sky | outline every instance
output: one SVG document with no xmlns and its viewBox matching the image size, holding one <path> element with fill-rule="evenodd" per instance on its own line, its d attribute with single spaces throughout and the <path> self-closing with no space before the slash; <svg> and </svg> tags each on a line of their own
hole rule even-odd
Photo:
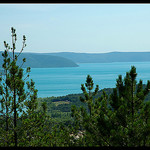
<svg viewBox="0 0 150 150">
<path fill-rule="evenodd" d="M 61 52 L 100 53 L 104 53 L 117 51 L 122 52 L 150 52 L 150 4 L 135 4 L 131 3 L 127 4 L 115 3 L 110 4 L 90 3 L 73 3 L 75 4 L 63 3 L 56 4 L 54 3 L 37 3 L 21 4 L 13 3 L 8 4 L 0 3 L 0 50 L 4 50 L 4 41 L 8 42 L 11 47 L 11 27 L 14 27 L 16 30 L 17 38 L 16 51 L 20 50 L 22 46 L 22 36 L 25 35 L 27 40 L 26 41 L 27 47 L 25 47 L 24 52 L 44 53 Z"/>
</svg>

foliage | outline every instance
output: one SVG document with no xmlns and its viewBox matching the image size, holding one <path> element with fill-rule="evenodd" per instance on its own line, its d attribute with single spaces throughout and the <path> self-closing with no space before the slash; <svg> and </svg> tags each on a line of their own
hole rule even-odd
<svg viewBox="0 0 150 150">
<path fill-rule="evenodd" d="M 47 120 L 46 110 L 47 108 L 45 103 L 42 104 L 43 112 L 42 110 L 38 112 L 36 111 L 37 105 L 37 91 L 34 84 L 35 84 L 31 78 L 30 82 L 28 79 L 30 70 L 29 66 L 26 70 L 26 71 L 22 69 L 22 67 L 26 60 L 25 57 L 22 61 L 22 63 L 19 67 L 17 64 L 17 61 L 25 46 L 26 37 L 24 35 L 23 38 L 23 43 L 22 48 L 20 52 L 17 56 L 15 53 L 16 47 L 17 36 L 15 32 L 16 31 L 12 26 L 11 30 L 12 38 L 12 49 L 4 40 L 4 44 L 5 48 L 4 53 L 2 53 L 3 58 L 4 58 L 2 67 L 4 71 L 4 75 L 1 75 L 0 82 L 0 95 L 1 109 L 0 114 L 1 120 L 0 125 L 1 123 L 0 132 L 0 146 L 33 146 L 35 141 L 39 143 L 37 144 L 42 144 L 37 140 L 45 138 L 43 137 L 46 137 L 44 135 L 46 131 L 44 125 Z M 12 51 L 12 55 L 11 56 L 9 52 L 10 50 Z M 30 139 L 34 139 L 33 141 Z M 27 82 L 24 81 L 27 80 Z M 45 130 L 45 132 L 42 131 Z"/>
<path fill-rule="evenodd" d="M 90 99 L 90 92 L 88 93 L 82 83 L 81 88 L 84 94 L 85 98 L 81 98 L 82 101 L 88 103 L 88 108 L 90 109 L 90 113 L 87 112 L 85 108 L 81 107 L 80 108 L 72 107 L 72 115 L 75 121 L 78 126 L 78 130 L 84 131 L 84 146 L 150 146 L 150 115 L 149 108 L 150 110 L 150 102 L 144 102 L 144 100 L 149 91 L 150 87 L 150 81 L 148 81 L 146 86 L 143 90 L 142 80 L 140 80 L 136 87 L 136 75 L 137 77 L 136 68 L 132 65 L 130 72 L 126 72 L 126 76 L 123 81 L 121 74 L 118 78 L 116 86 L 113 90 L 113 92 L 110 97 L 103 91 L 103 95 L 96 99 Z M 93 90 L 93 82 L 91 77 L 87 76 L 86 84 L 87 90 Z"/>
<path fill-rule="evenodd" d="M 55 97 L 51 97 L 39 98 L 37 99 L 38 103 L 38 108 L 40 109 L 42 101 L 47 103 L 47 116 L 48 114 L 51 118 L 54 124 L 63 123 L 65 125 L 73 124 L 73 118 L 71 116 L 71 109 L 72 105 L 76 105 L 74 106 L 78 107 L 82 106 L 88 110 L 88 108 L 87 104 L 80 101 L 80 97 L 84 96 L 82 95 L 84 94 L 68 94 L 70 95 Z M 106 89 L 100 90 L 97 93 L 97 95 L 94 95 L 93 98 L 97 98 L 101 96 L 103 94 L 103 90 L 109 95 L 113 92 L 113 89 L 109 88 L 106 88 Z"/>
<path fill-rule="evenodd" d="M 35 89 L 35 84 L 33 80 L 29 80 L 30 67 L 25 70 L 22 68 L 27 59 L 22 58 L 22 64 L 17 66 L 17 62 L 25 46 L 26 37 L 23 35 L 23 43 L 21 51 L 17 55 L 15 54 L 17 37 L 14 28 L 11 28 L 12 38 L 12 48 L 4 41 L 5 50 L 2 54 L 3 58 L 3 73 L 0 78 L 0 102 L 1 106 L 0 111 L 0 146 L 9 147 L 7 146 L 37 147 L 41 147 L 45 146 L 58 147 L 83 146 L 130 146 L 134 147 L 141 146 L 150 146 L 150 103 L 149 99 L 150 83 L 148 80 L 146 85 L 144 85 L 141 79 L 138 84 L 135 77 L 137 77 L 136 68 L 132 65 L 130 71 L 126 73 L 124 80 L 120 74 L 116 82 L 116 88 L 99 90 L 99 86 L 97 84 L 94 90 L 94 83 L 91 76 L 87 74 L 86 83 L 81 85 L 82 94 L 73 94 L 61 97 L 41 98 L 37 98 L 37 89 Z M 11 49 L 12 53 L 9 53 Z"/>
</svg>

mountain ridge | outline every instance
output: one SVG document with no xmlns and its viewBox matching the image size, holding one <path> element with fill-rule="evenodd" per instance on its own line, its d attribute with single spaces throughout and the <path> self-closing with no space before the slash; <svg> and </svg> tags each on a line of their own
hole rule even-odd
<svg viewBox="0 0 150 150">
<path fill-rule="evenodd" d="M 61 52 L 57 53 L 46 53 L 46 55 L 61 56 L 65 58 L 69 58 L 76 63 L 103 63 L 120 62 L 139 62 L 150 61 L 150 52 L 117 52 L 101 53 L 82 53 L 66 52 Z"/>
<path fill-rule="evenodd" d="M 19 56 L 18 61 L 19 63 L 17 64 L 21 64 L 24 57 L 27 60 L 23 67 L 39 68 L 48 68 L 67 67 L 78 67 L 78 64 L 76 63 L 103 63 L 122 62 L 143 62 L 150 61 L 150 52 L 122 52 L 114 51 L 116 52 L 102 53 L 84 53 L 68 52 L 64 52 L 46 53 L 40 53 L 24 52 Z M 3 59 L 1 55 L 2 53 L 2 51 L 0 51 L 0 68 L 1 68 L 3 61 Z"/>
<path fill-rule="evenodd" d="M 78 65 L 74 62 L 71 60 L 70 59 L 59 56 L 54 56 L 41 54 L 33 53 L 22 53 L 18 58 L 17 65 L 21 65 L 22 63 L 22 59 L 25 58 L 26 58 L 26 62 L 24 63 L 23 67 L 40 68 L 49 68 L 66 67 L 78 67 Z M 2 55 L 2 51 L 0 51 L 0 68 L 2 67 L 3 59 Z M 12 55 L 12 53 L 9 54 Z M 14 53 L 17 54 L 19 53 Z"/>
</svg>

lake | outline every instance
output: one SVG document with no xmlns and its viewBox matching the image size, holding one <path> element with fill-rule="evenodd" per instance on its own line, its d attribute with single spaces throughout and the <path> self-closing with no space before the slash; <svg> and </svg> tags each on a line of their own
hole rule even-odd
<svg viewBox="0 0 150 150">
<path fill-rule="evenodd" d="M 141 78 L 146 85 L 148 79 L 149 81 L 150 79 L 150 62 L 117 62 L 113 63 L 83 63 L 77 64 L 80 66 L 78 67 L 54 68 L 33 68 L 31 69 L 30 78 L 32 78 L 35 83 L 35 85 L 38 90 L 38 97 L 63 96 L 69 94 L 71 94 L 82 93 L 81 88 L 81 84 L 85 84 L 86 78 L 88 74 L 93 78 L 94 84 L 94 85 L 98 84 L 100 88 L 100 89 L 107 88 L 111 88 L 115 87 L 116 81 L 116 80 L 120 74 L 124 77 L 129 70 L 130 70 L 132 65 L 134 65 L 138 74 L 137 76 L 137 80 L 138 82 Z"/>
</svg>

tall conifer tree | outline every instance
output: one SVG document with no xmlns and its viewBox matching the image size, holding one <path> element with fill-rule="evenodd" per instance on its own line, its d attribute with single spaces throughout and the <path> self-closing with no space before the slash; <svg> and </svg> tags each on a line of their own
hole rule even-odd
<svg viewBox="0 0 150 150">
<path fill-rule="evenodd" d="M 136 68 L 133 66 L 131 66 L 131 70 L 127 73 L 123 80 L 120 74 L 117 80 L 116 88 L 114 88 L 112 94 L 108 97 L 104 90 L 103 93 L 99 98 L 95 99 L 91 96 L 92 100 L 88 97 L 95 93 L 87 92 L 83 84 L 81 86 L 83 93 L 85 97 L 79 99 L 83 102 L 87 102 L 90 101 L 90 113 L 86 112 L 86 109 L 82 107 L 78 109 L 74 105 L 72 108 L 72 116 L 74 117 L 75 123 L 80 125 L 79 130 L 85 131 L 83 135 L 82 141 L 82 146 L 141 146 L 150 146 L 150 101 L 144 102 L 145 98 L 148 94 L 150 90 L 150 80 L 147 81 L 147 85 L 143 86 L 142 80 L 141 79 L 137 85 L 136 76 L 137 78 Z M 89 75 L 85 85 L 91 90 L 93 86 L 93 80 Z"/>
<path fill-rule="evenodd" d="M 6 142 L 8 147 L 8 145 L 12 147 L 12 145 L 16 147 L 18 146 L 18 139 L 20 139 L 20 135 L 18 133 L 20 132 L 19 121 L 21 118 L 21 114 L 25 113 L 27 107 L 25 107 L 25 103 L 30 96 L 31 101 L 32 100 L 36 100 L 37 96 L 37 91 L 34 86 L 34 83 L 31 79 L 31 82 L 27 82 L 28 88 L 27 88 L 29 92 L 25 92 L 25 81 L 29 76 L 30 68 L 28 67 L 25 74 L 22 66 L 25 62 L 26 61 L 25 57 L 22 61 L 22 64 L 18 65 L 17 66 L 17 61 L 19 56 L 22 52 L 26 45 L 25 42 L 27 37 L 23 36 L 23 43 L 22 48 L 18 54 L 15 54 L 17 37 L 16 32 L 16 31 L 12 26 L 11 30 L 12 42 L 12 49 L 4 40 L 4 43 L 5 49 L 3 54 L 2 55 L 4 58 L 3 69 L 4 73 L 1 77 L 0 87 L 1 103 L 1 111 L 2 117 L 6 117 L 6 133 L 11 132 L 11 138 L 13 138 L 13 142 L 9 140 L 8 142 L 8 136 L 3 136 L 4 142 L 4 146 Z M 11 129 L 13 132 L 13 137 L 12 134 Z"/>
</svg>

